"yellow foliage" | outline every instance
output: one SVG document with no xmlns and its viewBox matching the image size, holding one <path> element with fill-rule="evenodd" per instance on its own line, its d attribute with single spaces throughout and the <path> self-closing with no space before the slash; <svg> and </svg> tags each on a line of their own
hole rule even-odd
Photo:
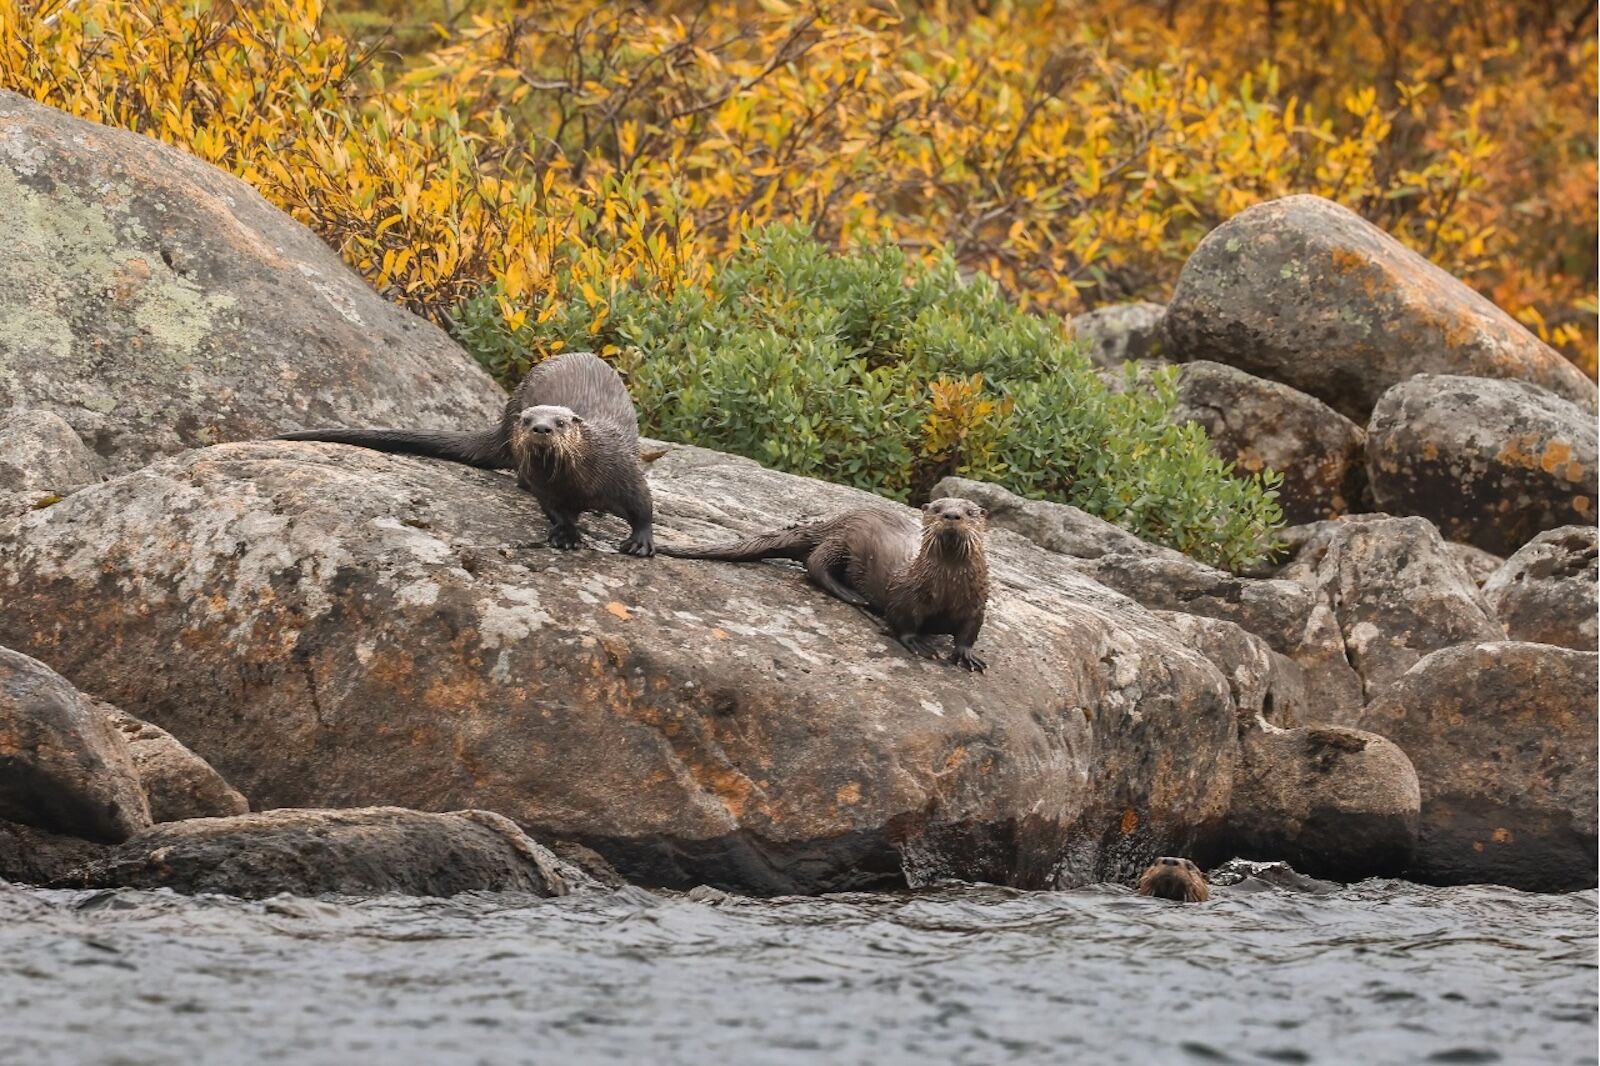
<svg viewBox="0 0 1600 1066">
<path fill-rule="evenodd" d="M 632 8 L 566 1 L 492 5 L 422 32 L 437 42 L 431 53 L 387 66 L 327 20 L 322 0 L 78 0 L 0 0 L 0 83 L 70 112 L 162 138 L 236 173 L 318 231 L 388 296 L 434 318 L 491 285 L 509 327 L 549 317 L 559 303 L 582 300 L 599 330 L 619 284 L 698 285 L 752 224 L 799 219 L 841 246 L 882 235 L 915 252 L 947 245 L 963 265 L 990 273 L 1024 306 L 1059 312 L 1132 296 L 1162 297 L 1199 237 L 1249 204 L 1292 192 L 1315 192 L 1351 205 L 1493 297 L 1593 370 L 1593 34 L 1531 29 L 1494 12 L 1432 24 L 1412 9 L 1466 7 L 1325 0 L 1266 6 L 1268 22 L 1239 0 L 994 5 L 992 14 L 937 2 L 923 8 L 769 1 Z M 1569 255 L 1572 231 L 1589 243 L 1586 263 Z"/>
</svg>

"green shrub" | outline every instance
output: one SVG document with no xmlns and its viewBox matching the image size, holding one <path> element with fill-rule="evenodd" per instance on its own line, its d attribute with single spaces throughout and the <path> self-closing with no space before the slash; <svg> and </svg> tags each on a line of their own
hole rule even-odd
<svg viewBox="0 0 1600 1066">
<path fill-rule="evenodd" d="M 1172 372 L 1154 374 L 1144 387 L 1110 394 L 1059 323 L 1014 308 L 987 278 L 963 279 L 949 259 L 927 266 L 886 245 L 835 255 L 800 229 L 773 227 L 757 232 L 716 272 L 709 290 L 685 289 L 666 295 L 641 285 L 612 292 L 598 332 L 594 300 L 560 301 L 567 310 L 509 333 L 490 293 L 463 306 L 452 319 L 457 338 L 509 386 L 547 352 L 589 348 L 609 353 L 629 381 L 646 434 L 749 456 L 779 469 L 845 483 L 901 500 L 921 500 L 939 477 L 952 473 L 1001 484 L 1025 496 L 1070 502 L 1154 542 L 1171 546 L 1212 564 L 1236 569 L 1266 555 L 1283 516 L 1275 501 L 1276 475 L 1241 478 L 1211 452 L 1203 429 L 1168 422 L 1175 395 Z"/>
</svg>

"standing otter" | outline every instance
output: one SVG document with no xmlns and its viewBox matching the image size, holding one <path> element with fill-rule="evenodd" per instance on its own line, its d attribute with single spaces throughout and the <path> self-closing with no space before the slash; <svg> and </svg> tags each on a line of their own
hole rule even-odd
<svg viewBox="0 0 1600 1066">
<path fill-rule="evenodd" d="M 631 533 L 619 546 L 624 554 L 652 556 L 652 498 L 639 461 L 639 434 L 636 410 L 617 372 L 603 360 L 588 351 L 557 355 L 535 366 L 513 392 L 499 424 L 483 431 L 446 431 L 321 429 L 280 435 L 277 440 L 334 442 L 360 446 L 384 452 L 422 455 L 489 469 L 514 469 L 520 486 L 533 494 L 552 525 L 550 543 L 559 549 L 577 548 L 582 541 L 577 519 L 586 510 L 614 514 L 630 523 Z"/>
<path fill-rule="evenodd" d="M 677 558 L 736 561 L 782 558 L 804 562 L 810 580 L 845 602 L 883 615 L 891 635 L 913 653 L 937 658 L 927 638 L 948 633 L 955 639 L 950 661 L 973 671 L 984 671 L 986 664 L 971 650 L 983 624 L 988 591 L 988 578 L 983 539 L 986 526 L 984 509 L 969 501 L 948 497 L 924 505 L 921 526 L 907 514 L 869 507 L 851 510 L 831 518 L 759 535 L 733 544 L 692 548 L 659 548 L 662 554 Z"/>
<path fill-rule="evenodd" d="M 1209 897 L 1209 889 L 1205 876 L 1193 862 L 1186 858 L 1165 856 L 1159 858 L 1146 869 L 1140 878 L 1137 891 L 1142 895 L 1183 902 L 1205 902 Z"/>
</svg>

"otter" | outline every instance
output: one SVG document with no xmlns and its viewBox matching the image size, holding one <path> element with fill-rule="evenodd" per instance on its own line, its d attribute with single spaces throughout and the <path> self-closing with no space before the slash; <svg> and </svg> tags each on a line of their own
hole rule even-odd
<svg viewBox="0 0 1600 1066">
<path fill-rule="evenodd" d="M 1138 894 L 1182 902 L 1205 902 L 1209 897 L 1209 888 L 1205 876 L 1193 862 L 1186 858 L 1164 856 L 1157 859 L 1141 875 L 1138 885 Z"/>
<path fill-rule="evenodd" d="M 577 548 L 583 539 L 577 523 L 582 512 L 595 511 L 613 514 L 629 522 L 631 533 L 619 546 L 623 554 L 653 556 L 652 497 L 640 463 L 637 412 L 620 377 L 608 363 L 588 351 L 557 355 L 532 368 L 513 393 L 498 424 L 482 431 L 434 431 L 331 428 L 282 434 L 276 440 L 346 443 L 384 452 L 421 455 L 488 469 L 515 469 L 519 486 L 533 494 L 551 525 L 550 544 L 561 549 Z"/>
<path fill-rule="evenodd" d="M 928 638 L 948 633 L 955 639 L 949 662 L 980 673 L 987 665 L 972 649 L 983 624 L 988 592 L 988 577 L 983 538 L 987 522 L 982 507 L 964 499 L 946 498 L 924 504 L 920 524 L 908 514 L 870 507 L 850 510 L 830 518 L 759 535 L 733 544 L 698 547 L 659 547 L 662 555 L 680 558 L 742 562 L 778 558 L 804 562 L 809 579 L 839 600 L 883 616 L 888 633 L 916 655 L 938 658 Z"/>
</svg>

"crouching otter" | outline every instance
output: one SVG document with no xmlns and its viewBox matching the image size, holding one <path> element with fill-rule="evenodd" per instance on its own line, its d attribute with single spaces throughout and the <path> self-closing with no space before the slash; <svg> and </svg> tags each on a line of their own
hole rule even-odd
<svg viewBox="0 0 1600 1066">
<path fill-rule="evenodd" d="M 762 534 L 732 544 L 681 548 L 660 546 L 661 554 L 679 558 L 730 561 L 750 561 L 779 558 L 804 562 L 809 579 L 836 598 L 882 615 L 890 634 L 911 652 L 937 659 L 930 637 L 947 634 L 955 638 L 949 661 L 972 671 L 983 671 L 987 664 L 971 650 L 983 625 L 988 592 L 988 577 L 984 545 L 985 511 L 970 501 L 948 497 L 924 505 L 920 522 L 903 512 L 870 507 L 851 510 L 827 519 Z"/>
<path fill-rule="evenodd" d="M 610 365 L 590 352 L 574 352 L 556 356 L 535 366 L 513 392 L 499 424 L 481 431 L 435 431 L 331 428 L 284 434 L 274 439 L 344 443 L 390 453 L 412 454 L 448 460 L 482 468 L 515 470 L 519 485 L 534 495 L 551 525 L 550 544 L 561 549 L 577 548 L 582 539 L 577 520 L 586 511 L 614 514 L 628 522 L 632 530 L 619 549 L 628 555 L 654 555 L 651 494 L 640 463 L 637 412 L 621 379 Z"/>
<path fill-rule="evenodd" d="M 1182 902 L 1205 902 L 1209 897 L 1209 888 L 1205 876 L 1193 862 L 1186 858 L 1164 856 L 1157 859 L 1141 875 L 1138 885 L 1138 894 Z"/>
</svg>

